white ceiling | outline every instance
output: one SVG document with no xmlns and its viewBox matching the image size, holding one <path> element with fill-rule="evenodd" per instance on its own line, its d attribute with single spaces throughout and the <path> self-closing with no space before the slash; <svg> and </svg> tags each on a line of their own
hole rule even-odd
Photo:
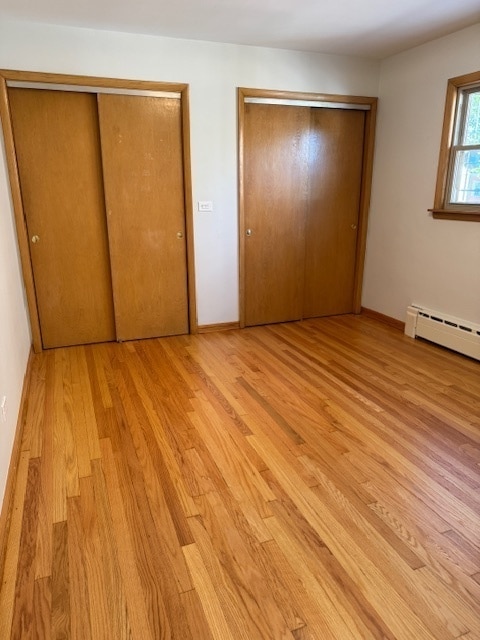
<svg viewBox="0 0 480 640">
<path fill-rule="evenodd" d="M 480 0 L 76 0 L 0 0 L 0 19 L 12 19 L 165 36 L 169 37 L 253 45 L 327 53 L 382 58 L 455 31 L 480 21 Z"/>
</svg>

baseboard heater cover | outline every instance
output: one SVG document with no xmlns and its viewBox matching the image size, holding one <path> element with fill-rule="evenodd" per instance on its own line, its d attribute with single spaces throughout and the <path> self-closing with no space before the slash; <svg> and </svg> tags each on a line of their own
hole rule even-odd
<svg viewBox="0 0 480 640">
<path fill-rule="evenodd" d="M 413 338 L 420 337 L 478 360 L 480 360 L 480 325 L 422 307 L 412 305 L 407 308 L 407 315 L 405 327 L 405 334 Z"/>
</svg>

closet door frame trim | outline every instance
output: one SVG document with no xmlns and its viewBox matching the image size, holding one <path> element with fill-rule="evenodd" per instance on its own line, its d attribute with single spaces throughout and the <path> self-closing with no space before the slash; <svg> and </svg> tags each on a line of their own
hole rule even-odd
<svg viewBox="0 0 480 640">
<path fill-rule="evenodd" d="M 83 87 L 120 90 L 126 92 L 171 92 L 180 94 L 182 121 L 183 168 L 187 258 L 187 278 L 190 333 L 198 333 L 195 284 L 193 231 L 193 211 L 190 144 L 189 85 L 185 84 L 70 75 L 10 70 L 0 70 L 0 115 L 3 131 L 6 157 L 23 278 L 29 312 L 33 349 L 37 354 L 43 350 L 32 264 L 30 254 L 30 245 L 23 206 L 8 95 L 8 83 L 23 83 L 31 85 L 64 85 L 68 87 Z"/>
<path fill-rule="evenodd" d="M 238 87 L 237 92 L 238 126 L 238 163 L 239 225 L 239 291 L 240 327 L 244 328 L 246 324 L 245 311 L 246 307 L 245 300 L 246 293 L 245 288 L 246 258 L 245 235 L 246 231 L 245 220 L 244 146 L 245 124 L 245 105 L 252 99 L 279 101 L 303 106 L 307 103 L 311 106 L 328 107 L 331 103 L 331 108 L 339 108 L 343 105 L 351 109 L 356 107 L 365 111 L 365 123 L 362 174 L 355 267 L 354 292 L 354 313 L 359 314 L 361 310 L 361 301 L 365 254 L 368 216 L 370 201 L 373 164 L 376 115 L 378 98 L 374 97 L 311 93 L 257 89 Z"/>
</svg>

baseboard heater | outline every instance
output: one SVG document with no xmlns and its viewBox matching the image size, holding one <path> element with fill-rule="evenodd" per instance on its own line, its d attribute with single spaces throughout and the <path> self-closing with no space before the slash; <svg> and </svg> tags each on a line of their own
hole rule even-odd
<svg viewBox="0 0 480 640">
<path fill-rule="evenodd" d="M 475 359 L 480 360 L 480 325 L 425 308 L 412 305 L 407 308 L 407 315 L 405 327 L 405 334 L 413 338 L 420 337 L 468 356 Z"/>
</svg>

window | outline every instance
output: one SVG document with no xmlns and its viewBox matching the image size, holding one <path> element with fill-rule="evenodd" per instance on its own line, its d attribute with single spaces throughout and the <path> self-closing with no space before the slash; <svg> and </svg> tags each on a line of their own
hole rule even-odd
<svg viewBox="0 0 480 640">
<path fill-rule="evenodd" d="M 480 221 L 480 72 L 448 80 L 447 95 L 434 206 L 431 210 L 434 217 Z"/>
</svg>

